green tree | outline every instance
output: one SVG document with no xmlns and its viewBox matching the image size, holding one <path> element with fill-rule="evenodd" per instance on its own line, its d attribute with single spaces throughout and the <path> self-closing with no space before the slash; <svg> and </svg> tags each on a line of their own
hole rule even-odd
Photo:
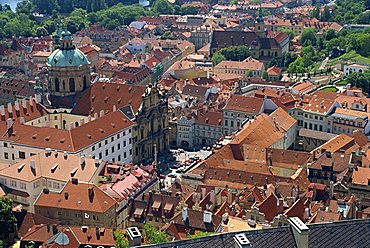
<svg viewBox="0 0 370 248">
<path fill-rule="evenodd" d="M 159 14 L 173 14 L 174 12 L 174 8 L 170 2 L 166 0 L 156 0 L 153 5 L 152 8 L 153 11 Z"/>
<path fill-rule="evenodd" d="M 150 223 L 146 223 L 144 226 L 144 235 L 145 243 L 148 244 L 155 244 L 167 242 L 169 241 L 168 236 L 166 233 L 157 229 Z"/>
<path fill-rule="evenodd" d="M 116 241 L 116 247 L 119 248 L 129 248 L 129 243 L 127 237 L 127 233 L 122 231 L 123 230 L 118 230 L 113 233 L 113 234 Z"/>
<path fill-rule="evenodd" d="M 316 44 L 317 38 L 315 30 L 312 28 L 306 28 L 302 31 L 301 35 L 300 42 L 303 46 L 307 46 L 311 45 L 315 46 Z"/>
<path fill-rule="evenodd" d="M 365 93 L 369 94 L 370 92 L 370 83 L 369 85 L 370 79 L 370 72 L 369 70 L 362 73 L 351 73 L 346 80 L 349 83 L 353 86 L 355 86 L 362 89 Z"/>
<path fill-rule="evenodd" d="M 225 60 L 226 60 L 225 56 L 220 53 L 221 52 L 216 52 L 212 57 L 212 61 L 214 65 L 216 65 Z"/>
<path fill-rule="evenodd" d="M 262 75 L 262 78 L 266 80 L 268 79 L 268 75 L 267 71 L 264 71 Z"/>
<path fill-rule="evenodd" d="M 279 28 L 278 31 L 282 32 L 288 35 L 289 39 L 292 40 L 293 40 L 294 36 L 295 38 L 295 34 L 291 29 L 285 28 Z"/>
<path fill-rule="evenodd" d="M 52 14 L 53 10 L 59 10 L 60 8 L 60 7 L 57 0 L 46 0 L 48 1 L 42 0 L 31 0 L 31 2 L 35 7 L 35 11 L 37 11 L 41 13 L 48 14 Z"/>
<path fill-rule="evenodd" d="M 316 6 L 313 11 L 312 10 L 311 16 L 317 19 L 320 19 L 320 10 L 319 6 Z"/>
<path fill-rule="evenodd" d="M 234 5 L 237 5 L 238 4 L 238 0 L 231 0 L 231 2 L 230 3 Z"/>
<path fill-rule="evenodd" d="M 330 10 L 329 11 L 329 6 L 326 5 L 324 8 L 323 12 L 321 16 L 321 20 L 325 22 L 326 22 L 330 21 L 331 17 Z"/>
<path fill-rule="evenodd" d="M 247 77 L 253 77 L 254 75 L 253 76 L 253 71 L 250 71 L 250 69 L 247 73 Z"/>
<path fill-rule="evenodd" d="M 188 234 L 187 237 L 189 239 L 199 238 L 202 237 L 209 236 L 215 233 L 211 232 L 199 232 L 197 233 L 192 235 Z"/>
<path fill-rule="evenodd" d="M 6 197 L 0 197 L 0 240 L 6 240 L 8 237 L 9 233 L 14 231 L 13 229 L 16 222 L 16 219 L 12 211 L 12 200 Z"/>
</svg>

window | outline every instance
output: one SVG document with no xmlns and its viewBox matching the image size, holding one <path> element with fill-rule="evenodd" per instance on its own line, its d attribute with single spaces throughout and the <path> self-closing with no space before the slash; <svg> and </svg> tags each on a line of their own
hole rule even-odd
<svg viewBox="0 0 370 248">
<path fill-rule="evenodd" d="M 17 187 L 17 182 L 13 180 L 10 180 L 10 186 L 13 187 Z"/>
<path fill-rule="evenodd" d="M 124 158 L 127 158 L 127 155 L 125 151 L 124 154 Z"/>
<path fill-rule="evenodd" d="M 124 140 L 123 143 L 123 147 L 126 147 L 126 140 Z"/>
<path fill-rule="evenodd" d="M 132 139 L 130 137 L 129 139 L 129 144 L 133 143 L 132 142 Z"/>
<path fill-rule="evenodd" d="M 108 143 L 108 140 L 105 140 L 105 145 L 109 144 Z"/>
<path fill-rule="evenodd" d="M 40 182 L 38 181 L 33 183 L 33 188 L 35 189 L 39 187 L 40 186 Z"/>
<path fill-rule="evenodd" d="M 22 189 L 26 190 L 26 184 L 24 183 L 20 183 L 20 189 Z"/>
<path fill-rule="evenodd" d="M 25 152 L 19 151 L 19 158 L 21 159 L 25 159 Z"/>
<path fill-rule="evenodd" d="M 132 149 L 130 149 L 129 154 L 132 155 Z"/>
<path fill-rule="evenodd" d="M 231 121 L 230 124 L 231 127 L 235 126 L 234 125 L 234 121 Z"/>
<path fill-rule="evenodd" d="M 53 188 L 58 189 L 60 188 L 60 184 L 56 182 L 53 182 Z"/>
<path fill-rule="evenodd" d="M 118 143 L 117 148 L 119 151 L 121 149 L 121 145 L 122 144 Z"/>
<path fill-rule="evenodd" d="M 111 150 L 113 154 L 115 150 L 114 147 L 115 146 L 111 147 Z"/>
<path fill-rule="evenodd" d="M 100 149 L 102 146 L 102 144 L 100 142 L 98 146 Z"/>
<path fill-rule="evenodd" d="M 99 155 L 99 159 L 102 159 L 102 152 L 100 152 Z"/>
<path fill-rule="evenodd" d="M 114 140 L 114 137 L 111 137 L 111 142 L 115 141 Z"/>
<path fill-rule="evenodd" d="M 4 143 L 4 147 L 8 147 L 8 145 L 5 141 Z"/>
<path fill-rule="evenodd" d="M 4 152 L 4 159 L 9 159 L 9 156 L 7 152 Z"/>
<path fill-rule="evenodd" d="M 118 159 L 116 160 L 121 161 L 121 155 L 118 155 Z"/>
<path fill-rule="evenodd" d="M 96 150 L 95 149 L 95 145 L 93 146 L 92 147 L 92 151 Z"/>
<path fill-rule="evenodd" d="M 108 156 L 108 149 L 106 149 L 105 152 L 105 156 Z"/>
<path fill-rule="evenodd" d="M 75 92 L 75 82 L 74 78 L 70 78 L 69 81 L 69 88 L 70 92 Z"/>
</svg>

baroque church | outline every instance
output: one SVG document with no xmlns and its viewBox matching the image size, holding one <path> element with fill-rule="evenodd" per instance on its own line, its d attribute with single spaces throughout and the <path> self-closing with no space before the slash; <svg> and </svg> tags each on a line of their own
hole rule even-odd
<svg viewBox="0 0 370 248">
<path fill-rule="evenodd" d="M 128 117 L 134 124 L 132 137 L 133 145 L 133 162 L 138 163 L 149 163 L 156 160 L 158 155 L 164 154 L 169 151 L 168 107 L 166 94 L 155 85 L 142 86 L 118 83 L 116 82 L 93 82 L 90 63 L 86 55 L 73 45 L 73 37 L 71 33 L 58 27 L 53 37 L 53 51 L 47 60 L 48 78 L 48 88 L 46 91 L 46 99 L 43 103 L 55 111 L 66 111 L 76 115 L 91 116 L 101 115 L 102 112 L 107 113 L 111 111 L 120 111 Z M 39 83 L 35 89 L 36 96 L 40 98 L 43 91 Z"/>
</svg>

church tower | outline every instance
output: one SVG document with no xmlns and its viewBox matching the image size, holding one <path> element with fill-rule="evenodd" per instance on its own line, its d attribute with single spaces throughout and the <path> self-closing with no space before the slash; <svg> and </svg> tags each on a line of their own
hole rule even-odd
<svg viewBox="0 0 370 248">
<path fill-rule="evenodd" d="M 70 32 L 65 30 L 60 33 L 61 37 L 58 43 L 58 47 L 52 53 L 48 58 L 47 62 L 48 72 L 48 87 L 50 95 L 50 99 L 52 107 L 62 107 L 73 108 L 79 94 L 90 86 L 91 80 L 91 74 L 90 63 L 84 53 L 83 53 L 72 44 L 73 38 Z"/>
<path fill-rule="evenodd" d="M 264 17 L 262 11 L 262 0 L 261 0 L 260 5 L 259 15 L 256 18 L 255 27 L 255 31 L 257 35 L 261 38 L 266 38 L 267 29 L 264 22 Z"/>
</svg>

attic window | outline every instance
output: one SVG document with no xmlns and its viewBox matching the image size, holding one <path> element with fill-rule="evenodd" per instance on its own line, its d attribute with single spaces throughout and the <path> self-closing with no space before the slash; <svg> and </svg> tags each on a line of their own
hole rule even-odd
<svg viewBox="0 0 370 248">
<path fill-rule="evenodd" d="M 34 139 L 36 139 L 37 138 L 37 134 L 35 134 L 31 137 Z"/>
<path fill-rule="evenodd" d="M 120 86 L 117 86 L 116 89 L 118 92 L 120 90 Z"/>
<path fill-rule="evenodd" d="M 131 93 L 132 89 L 132 87 L 129 87 L 129 93 Z"/>
<path fill-rule="evenodd" d="M 115 128 L 117 126 L 113 123 L 111 123 L 112 127 Z"/>
<path fill-rule="evenodd" d="M 46 136 L 48 137 L 45 137 L 45 141 L 50 141 L 50 136 Z"/>
<path fill-rule="evenodd" d="M 96 97 L 94 94 L 91 98 L 93 102 L 94 101 Z"/>
<path fill-rule="evenodd" d="M 51 172 L 54 173 L 57 168 L 59 164 L 57 163 L 51 168 Z"/>
<path fill-rule="evenodd" d="M 86 135 L 90 140 L 92 137 L 90 134 L 86 134 Z"/>
<path fill-rule="evenodd" d="M 18 169 L 18 173 L 20 173 L 24 167 L 25 165 L 25 163 L 21 164 L 19 167 L 18 165 L 17 171 Z"/>
<path fill-rule="evenodd" d="M 102 87 L 102 89 L 105 89 L 106 84 L 103 84 Z"/>
<path fill-rule="evenodd" d="M 104 102 L 107 102 L 109 98 L 109 97 L 106 96 L 104 99 Z"/>
<path fill-rule="evenodd" d="M 60 140 L 60 143 L 64 143 L 65 141 L 64 137 L 63 139 Z"/>
<path fill-rule="evenodd" d="M 76 168 L 73 170 L 72 170 L 70 174 L 71 174 L 71 177 L 74 177 L 78 169 Z"/>
<path fill-rule="evenodd" d="M 121 98 L 117 100 L 118 104 L 122 103 L 121 102 Z"/>
<path fill-rule="evenodd" d="M 100 128 L 99 127 L 99 131 L 102 133 L 104 133 L 104 129 Z"/>
</svg>

